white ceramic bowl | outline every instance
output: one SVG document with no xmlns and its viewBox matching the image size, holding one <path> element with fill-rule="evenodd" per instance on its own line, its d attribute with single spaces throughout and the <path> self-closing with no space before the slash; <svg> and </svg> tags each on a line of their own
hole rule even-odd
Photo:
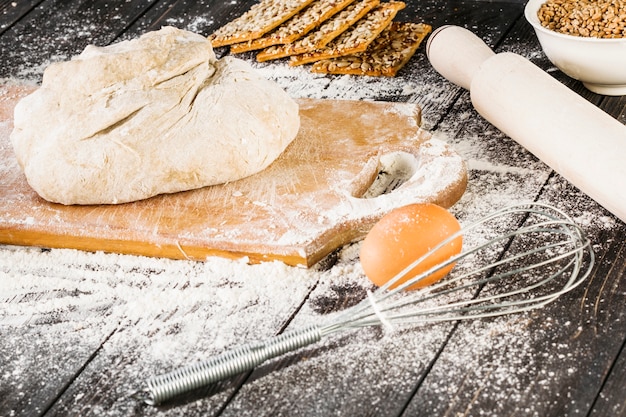
<svg viewBox="0 0 626 417">
<path fill-rule="evenodd" d="M 545 0 L 529 0 L 525 8 L 525 16 L 528 22 L 533 26 L 541 46 L 548 59 L 558 68 L 567 75 L 582 82 L 588 89 L 596 93 L 606 95 L 626 95 L 626 38 L 616 39 L 604 39 L 584 37 L 562 34 L 545 28 L 541 25 L 537 16 L 537 12 Z"/>
</svg>

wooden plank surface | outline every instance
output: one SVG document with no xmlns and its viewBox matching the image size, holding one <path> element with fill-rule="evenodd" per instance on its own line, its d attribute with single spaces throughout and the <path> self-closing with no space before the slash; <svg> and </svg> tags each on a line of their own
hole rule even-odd
<svg viewBox="0 0 626 417">
<path fill-rule="evenodd" d="M 0 36 L 0 51 L 2 51 L 3 63 L 0 69 L 0 77 L 12 77 L 17 76 L 24 80 L 39 80 L 43 69 L 49 62 L 68 59 L 73 55 L 80 53 L 87 44 L 107 45 L 117 39 L 124 31 L 127 26 L 131 24 L 155 3 L 147 0 L 109 3 L 105 2 L 81 1 L 45 0 L 40 2 L 26 15 L 9 27 L 7 31 Z"/>
<path fill-rule="evenodd" d="M 587 284 L 544 309 L 525 314 L 464 323 L 424 326 L 387 332 L 374 328 L 343 334 L 260 367 L 251 374 L 160 408 L 146 406 L 131 397 L 145 378 L 206 357 L 241 342 L 256 340 L 316 321 L 364 297 L 370 286 L 358 265 L 358 242 L 335 254 L 335 261 L 307 270 L 266 263 L 251 266 L 224 260 L 195 262 L 60 250 L 42 251 L 34 248 L 0 247 L 0 392 L 0 415 L 103 415 L 118 416 L 151 415 L 269 415 L 435 415 L 536 415 L 540 416 L 619 415 L 624 413 L 625 275 L 625 226 L 480 117 L 473 111 L 467 93 L 450 84 L 431 69 L 422 48 L 395 80 L 310 75 L 305 69 L 292 70 L 283 63 L 252 64 L 295 97 L 405 101 L 420 104 L 426 126 L 464 155 L 470 170 L 468 190 L 452 210 L 464 223 L 501 206 L 519 201 L 547 201 L 567 211 L 590 235 L 599 260 Z M 2 76 L 36 79 L 41 65 L 59 50 L 79 49 L 87 38 L 106 43 L 170 23 L 207 33 L 244 9 L 249 2 L 128 2 L 107 6 L 95 1 L 86 21 L 99 29 L 72 45 L 59 34 L 85 27 L 80 15 L 62 2 L 42 2 L 48 11 L 36 10 L 17 23 L 25 27 L 37 21 L 21 46 L 13 28 L 0 35 L 2 49 L 15 44 L 22 56 L 10 53 L 0 67 Z M 410 3 L 401 17 L 435 24 L 461 24 L 478 33 L 492 47 L 522 54 L 622 122 L 626 122 L 624 97 L 603 97 L 587 92 L 581 84 L 555 71 L 542 54 L 529 26 L 521 20 L 522 2 L 429 1 Z M 33 54 L 28 44 L 36 37 L 50 40 Z"/>
<path fill-rule="evenodd" d="M 2 24 L 0 27 L 0 34 L 5 32 L 7 30 L 21 18 L 30 12 L 41 0 L 34 0 L 17 2 L 9 0 L 2 0 L 0 3 L 0 13 L 2 16 Z"/>
</svg>

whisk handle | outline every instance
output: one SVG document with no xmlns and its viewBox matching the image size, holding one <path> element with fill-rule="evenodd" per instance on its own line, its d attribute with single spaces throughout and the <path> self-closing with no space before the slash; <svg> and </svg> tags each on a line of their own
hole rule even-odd
<svg viewBox="0 0 626 417">
<path fill-rule="evenodd" d="M 171 372 L 153 377 L 147 380 L 147 386 L 144 391 L 144 401 L 151 405 L 157 405 L 167 401 L 179 395 L 228 378 L 252 369 L 269 359 L 274 358 L 286 353 L 314 343 L 321 340 L 322 335 L 319 327 L 315 325 L 301 329 L 289 332 L 261 341 L 243 345 L 201 362 L 177 369 Z"/>
</svg>

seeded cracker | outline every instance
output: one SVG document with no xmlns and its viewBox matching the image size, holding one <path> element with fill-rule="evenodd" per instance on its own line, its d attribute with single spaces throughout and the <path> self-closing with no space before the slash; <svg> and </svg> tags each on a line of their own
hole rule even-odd
<svg viewBox="0 0 626 417">
<path fill-rule="evenodd" d="M 353 2 L 355 0 L 315 0 L 314 2 L 271 32 L 257 39 L 231 45 L 230 51 L 233 53 L 238 53 L 265 48 L 277 44 L 285 44 L 293 42 L 302 37 Z"/>
<path fill-rule="evenodd" d="M 258 38 L 277 27 L 310 4 L 314 0 L 262 0 L 250 8 L 247 12 L 223 26 L 208 37 L 211 42 L 213 47 L 218 47 L 251 40 Z"/>
<path fill-rule="evenodd" d="M 261 62 L 314 51 L 325 46 L 359 20 L 380 3 L 380 0 L 360 0 L 355 3 L 353 3 L 324 23 L 316 30 L 310 33 L 306 36 L 288 44 L 271 46 L 257 54 L 257 60 Z"/>
<path fill-rule="evenodd" d="M 394 22 L 381 33 L 370 45 L 365 52 L 333 59 L 322 60 L 315 63 L 311 70 L 317 73 L 380 76 L 395 76 L 399 71 L 413 55 L 421 43 L 432 29 L 430 25 L 419 23 L 408 23 Z"/>
<path fill-rule="evenodd" d="M 293 66 L 305 64 L 321 60 L 339 57 L 365 51 L 369 45 L 391 22 L 399 10 L 405 7 L 405 3 L 392 1 L 390 2 L 382 3 L 370 12 L 349 29 L 336 38 L 323 48 L 315 51 L 294 56 L 291 57 L 289 65 Z"/>
</svg>

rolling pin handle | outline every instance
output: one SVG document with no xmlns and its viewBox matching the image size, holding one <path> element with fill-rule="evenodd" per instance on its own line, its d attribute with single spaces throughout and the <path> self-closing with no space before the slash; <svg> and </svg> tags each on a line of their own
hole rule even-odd
<svg viewBox="0 0 626 417">
<path fill-rule="evenodd" d="M 436 29 L 430 36 L 426 46 L 426 53 L 431 64 L 440 74 L 453 83 L 468 90 L 475 75 L 483 62 L 496 54 L 480 38 L 470 31 L 461 27 L 448 25 Z"/>
</svg>

